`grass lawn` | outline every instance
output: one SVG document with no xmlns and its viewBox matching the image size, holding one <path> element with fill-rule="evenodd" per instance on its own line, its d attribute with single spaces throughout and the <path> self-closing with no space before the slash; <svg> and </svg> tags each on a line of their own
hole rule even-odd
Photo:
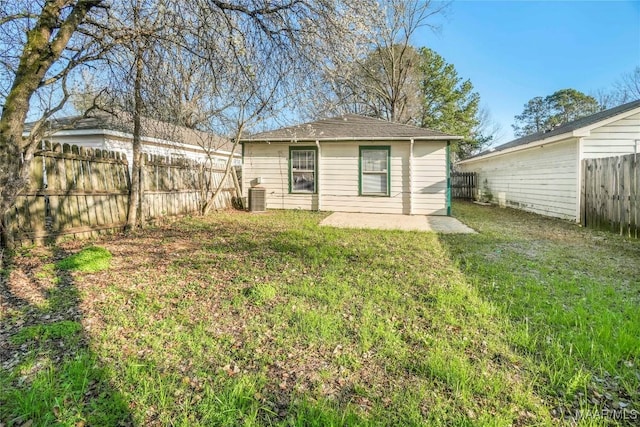
<svg viewBox="0 0 640 427">
<path fill-rule="evenodd" d="M 232 212 L 187 219 L 132 235 L 107 237 L 91 242 L 69 242 L 54 248 L 26 248 L 18 251 L 0 280 L 0 426 L 43 425 L 285 425 L 289 426 L 396 425 L 638 425 L 640 416 L 640 243 L 520 212 L 462 203 L 454 205 L 454 215 L 480 232 L 476 236 L 321 228 L 317 224 L 327 214 L 292 211 L 256 215 Z"/>
</svg>

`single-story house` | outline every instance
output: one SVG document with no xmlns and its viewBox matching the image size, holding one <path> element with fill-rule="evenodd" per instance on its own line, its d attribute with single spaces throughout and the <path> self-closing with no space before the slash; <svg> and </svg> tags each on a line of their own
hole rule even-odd
<svg viewBox="0 0 640 427">
<path fill-rule="evenodd" d="M 479 192 L 492 195 L 493 201 L 501 204 L 549 216 L 578 221 L 580 217 L 582 170 L 582 160 L 637 153 L 640 149 L 640 99 L 626 104 L 590 115 L 547 131 L 526 136 L 488 150 L 456 164 L 456 169 L 463 172 L 477 172 Z"/>
<path fill-rule="evenodd" d="M 267 209 L 297 209 L 348 212 L 441 215 L 450 215 L 449 166 L 449 143 L 462 138 L 431 130 L 355 115 L 345 115 L 252 135 L 241 140 L 243 159 L 243 193 L 247 197 L 251 187 L 265 188 Z"/>
<path fill-rule="evenodd" d="M 54 143 L 67 144 L 90 148 L 95 148 L 124 153 L 130 164 L 133 158 L 132 144 L 133 140 L 133 119 L 130 113 L 122 112 L 111 114 L 103 112 L 96 112 L 87 117 L 83 116 L 64 117 L 50 120 L 46 125 L 47 129 L 44 139 Z M 226 162 L 233 146 L 232 142 L 220 136 L 183 127 L 144 117 L 141 121 L 141 140 L 143 153 L 159 155 L 172 158 L 182 158 L 205 162 L 210 158 L 214 165 L 222 168 L 226 166 Z M 233 159 L 233 165 L 241 166 L 241 158 L 240 153 L 235 153 Z M 27 135 L 31 127 L 28 123 L 24 130 Z"/>
</svg>

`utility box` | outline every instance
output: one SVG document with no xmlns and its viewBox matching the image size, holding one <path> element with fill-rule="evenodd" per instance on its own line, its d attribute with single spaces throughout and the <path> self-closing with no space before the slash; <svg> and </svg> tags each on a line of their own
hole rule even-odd
<svg viewBox="0 0 640 427">
<path fill-rule="evenodd" d="M 249 211 L 254 212 L 262 212 L 266 211 L 266 189 L 262 187 L 253 187 L 249 189 Z"/>
</svg>

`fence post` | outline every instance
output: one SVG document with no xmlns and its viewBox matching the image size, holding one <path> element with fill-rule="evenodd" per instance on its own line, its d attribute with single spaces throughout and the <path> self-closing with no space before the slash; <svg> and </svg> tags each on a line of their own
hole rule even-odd
<svg viewBox="0 0 640 427">
<path fill-rule="evenodd" d="M 580 216 L 579 220 L 581 225 L 584 227 L 586 226 L 586 200 L 585 202 L 586 194 L 587 164 L 587 160 L 583 158 L 581 168 L 582 174 L 577 178 L 581 180 L 580 185 L 580 201 L 579 212 Z"/>
<path fill-rule="evenodd" d="M 637 214 L 640 209 L 638 190 L 638 185 L 640 185 L 640 168 L 638 165 L 638 155 L 634 154 L 632 158 L 631 165 L 632 163 L 631 172 L 631 178 L 633 182 L 633 187 L 631 187 L 631 204 L 629 207 L 631 210 L 630 219 L 631 217 L 631 222 L 630 226 L 631 230 L 631 236 L 636 238 L 640 237 L 638 231 L 638 222 L 640 219 L 640 215 Z"/>
</svg>

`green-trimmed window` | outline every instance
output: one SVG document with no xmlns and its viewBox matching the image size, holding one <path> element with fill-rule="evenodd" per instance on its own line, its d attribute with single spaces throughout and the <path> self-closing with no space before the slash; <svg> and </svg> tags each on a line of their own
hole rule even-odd
<svg viewBox="0 0 640 427">
<path fill-rule="evenodd" d="M 372 147 L 361 146 L 359 155 L 360 185 L 360 195 L 375 196 L 389 196 L 390 192 L 390 146 L 370 146 Z"/>
<path fill-rule="evenodd" d="M 316 147 L 290 147 L 290 162 L 289 185 L 291 193 L 316 193 L 317 189 L 317 151 Z"/>
</svg>

